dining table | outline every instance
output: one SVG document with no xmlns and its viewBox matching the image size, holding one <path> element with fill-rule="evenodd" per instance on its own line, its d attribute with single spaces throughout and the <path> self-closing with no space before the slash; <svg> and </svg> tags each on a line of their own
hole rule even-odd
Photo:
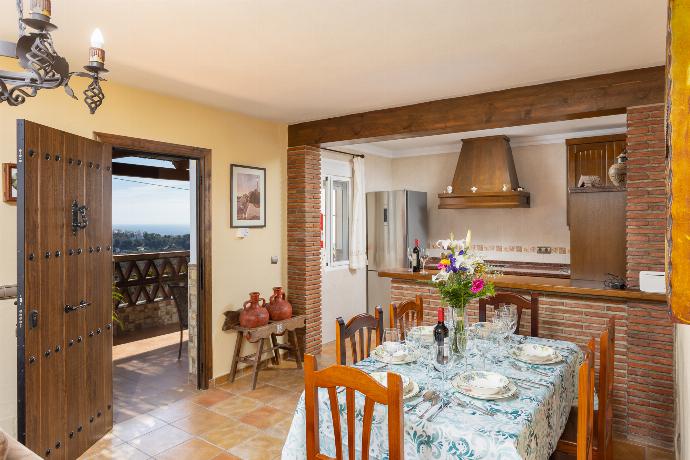
<svg viewBox="0 0 690 460">
<path fill-rule="evenodd" d="M 449 372 L 445 379 L 423 359 L 404 364 L 385 364 L 371 356 L 354 365 L 367 373 L 387 371 L 407 376 L 417 383 L 420 391 L 416 396 L 404 400 L 404 450 L 406 459 L 547 459 L 555 450 L 577 396 L 577 373 L 584 356 L 578 345 L 571 342 L 515 335 L 512 344 L 536 344 L 550 346 L 562 356 L 562 360 L 553 364 L 529 364 L 517 360 L 509 352 L 510 346 L 494 353 L 485 362 L 486 354 L 469 350 L 462 361 Z M 517 390 L 513 396 L 494 400 L 477 399 L 465 395 L 450 383 L 453 376 L 469 371 L 486 369 L 507 377 Z M 282 460 L 306 459 L 306 428 L 304 392 L 297 405 L 289 432 L 282 450 Z M 388 460 L 387 407 L 376 403 L 368 458 Z M 321 453 L 335 457 L 334 433 L 329 400 L 326 389 L 319 389 L 319 428 Z M 361 458 L 361 437 L 364 397 L 356 392 L 355 417 L 356 460 Z M 341 420 L 343 451 L 347 456 L 347 432 L 345 392 L 337 392 Z M 429 390 L 434 390 L 446 404 L 429 408 L 433 401 L 425 401 L 422 395 Z"/>
</svg>

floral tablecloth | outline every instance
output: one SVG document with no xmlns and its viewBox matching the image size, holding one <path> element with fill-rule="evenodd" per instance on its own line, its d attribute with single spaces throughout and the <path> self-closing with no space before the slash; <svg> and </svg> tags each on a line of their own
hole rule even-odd
<svg viewBox="0 0 690 460">
<path fill-rule="evenodd" d="M 512 358 L 498 359 L 487 364 L 487 370 L 498 372 L 508 377 L 542 383 L 520 385 L 515 397 L 497 401 L 479 401 L 454 392 L 459 397 L 494 413 L 492 417 L 455 405 L 449 406 L 431 422 L 419 417 L 427 405 L 426 401 L 413 411 L 406 411 L 418 398 L 405 403 L 405 459 L 547 459 L 554 450 L 567 421 L 571 406 L 577 394 L 577 369 L 584 356 L 576 344 L 539 338 L 527 338 L 527 343 L 537 343 L 554 346 L 564 356 L 564 361 L 556 365 L 536 366 L 541 373 L 517 370 Z M 301 396 L 282 453 L 282 460 L 306 459 L 304 394 Z M 369 458 L 381 460 L 388 460 L 388 443 L 386 406 L 375 405 Z M 326 390 L 322 389 L 319 395 L 320 409 L 319 425 L 321 453 L 335 457 L 335 451 L 331 413 Z M 376 369 L 378 362 L 369 357 L 356 365 L 364 371 L 390 370 L 435 387 L 437 382 L 429 381 L 427 369 L 419 362 L 402 365 L 392 365 L 384 369 Z M 356 392 L 356 426 L 357 460 L 361 457 L 361 435 L 364 397 Z M 341 419 L 344 456 L 347 456 L 347 427 L 344 391 L 338 394 Z M 468 359 L 468 369 L 482 369 L 482 359 L 478 354 L 471 354 Z M 451 391 L 449 386 L 445 384 L 446 391 Z"/>
</svg>

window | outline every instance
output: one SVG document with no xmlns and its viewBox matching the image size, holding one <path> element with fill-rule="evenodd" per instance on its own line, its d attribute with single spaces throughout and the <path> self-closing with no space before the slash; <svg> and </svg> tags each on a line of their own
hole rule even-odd
<svg viewBox="0 0 690 460">
<path fill-rule="evenodd" d="M 349 259 L 349 228 L 351 197 L 351 184 L 349 178 L 334 176 L 325 176 L 322 183 L 322 199 L 323 229 L 322 238 L 324 263 L 326 267 L 332 267 L 348 265 Z"/>
</svg>

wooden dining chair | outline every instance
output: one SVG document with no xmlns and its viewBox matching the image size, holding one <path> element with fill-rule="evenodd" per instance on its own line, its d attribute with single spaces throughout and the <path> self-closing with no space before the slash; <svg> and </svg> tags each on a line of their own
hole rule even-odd
<svg viewBox="0 0 690 460">
<path fill-rule="evenodd" d="M 598 395 L 599 400 L 598 409 L 596 416 L 597 427 L 594 452 L 594 458 L 598 460 L 613 460 L 613 392 L 615 357 L 615 320 L 610 317 L 607 326 L 600 336 L 600 354 L 599 359 L 600 367 L 599 372 Z"/>
<path fill-rule="evenodd" d="M 588 344 L 584 359 L 579 369 L 578 378 L 578 405 L 576 426 L 567 424 L 566 429 L 557 444 L 556 451 L 551 458 L 559 460 L 568 456 L 576 455 L 577 460 L 593 460 L 594 446 L 594 367 L 595 341 L 593 337 Z"/>
<path fill-rule="evenodd" d="M 613 460 L 613 444 L 612 440 L 613 410 L 612 398 L 613 394 L 615 339 L 615 320 L 610 318 L 606 327 L 599 336 L 599 378 L 597 388 L 598 400 L 598 409 L 594 411 L 595 423 L 593 446 L 593 459 L 598 460 Z M 575 452 L 577 441 L 577 430 L 580 408 L 579 399 L 577 406 L 572 408 L 566 427 L 559 444 L 570 452 Z"/>
<path fill-rule="evenodd" d="M 390 305 L 390 328 L 397 328 L 400 332 L 401 341 L 405 339 L 405 331 L 413 326 L 421 326 L 423 322 L 423 296 L 417 295 L 414 300 L 407 300 L 396 305 L 392 303 Z"/>
<path fill-rule="evenodd" d="M 336 387 L 345 387 L 348 459 L 355 459 L 355 421 L 356 417 L 355 400 L 355 390 L 365 397 L 362 426 L 361 459 L 368 460 L 374 408 L 375 403 L 387 406 L 389 460 L 404 460 L 404 434 L 402 394 L 403 388 L 401 376 L 394 373 L 387 373 L 387 387 L 382 386 L 366 373 L 356 368 L 336 364 L 319 371 L 315 357 L 306 353 L 304 363 L 305 369 L 306 448 L 308 460 L 343 460 L 341 421 Z M 335 458 L 320 453 L 319 410 L 319 388 L 327 388 L 333 425 L 336 456 Z"/>
<path fill-rule="evenodd" d="M 349 338 L 351 345 L 353 364 L 370 356 L 372 333 L 375 337 L 375 346 L 381 345 L 383 337 L 383 314 L 381 306 L 376 306 L 375 316 L 367 314 L 359 314 L 350 319 L 346 324 L 341 316 L 336 319 L 336 359 L 339 365 L 346 365 L 346 342 Z M 366 330 L 366 341 L 365 338 L 365 328 Z"/>
<path fill-rule="evenodd" d="M 482 322 L 486 321 L 486 316 L 487 306 L 491 306 L 495 309 L 504 305 L 515 305 L 517 308 L 517 322 L 515 332 L 518 335 L 520 329 L 521 319 L 523 310 L 530 310 L 530 335 L 533 337 L 539 337 L 539 295 L 535 293 L 531 293 L 530 299 L 521 296 L 513 293 L 496 293 L 495 295 L 484 299 L 479 299 L 479 321 Z"/>
</svg>

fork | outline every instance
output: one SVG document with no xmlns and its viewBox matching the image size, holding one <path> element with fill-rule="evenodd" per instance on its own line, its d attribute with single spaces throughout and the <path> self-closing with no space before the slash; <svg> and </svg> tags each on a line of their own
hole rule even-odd
<svg viewBox="0 0 690 460">
<path fill-rule="evenodd" d="M 452 398 L 454 402 L 458 405 L 462 407 L 469 408 L 484 415 L 490 416 L 494 417 L 495 413 L 469 402 L 462 400 L 455 395 Z"/>
<path fill-rule="evenodd" d="M 541 370 L 530 367 L 519 365 L 517 363 L 511 362 L 511 366 L 515 369 L 522 372 L 531 372 L 535 373 L 544 377 L 551 377 L 551 375 Z"/>
</svg>

